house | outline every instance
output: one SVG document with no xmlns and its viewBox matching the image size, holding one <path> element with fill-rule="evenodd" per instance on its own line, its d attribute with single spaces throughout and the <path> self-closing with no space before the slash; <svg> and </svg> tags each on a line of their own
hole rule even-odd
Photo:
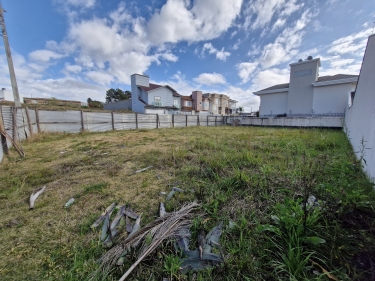
<svg viewBox="0 0 375 281">
<path fill-rule="evenodd" d="M 0 91 L 0 101 L 10 101 L 14 102 L 14 98 L 13 93 L 12 91 L 8 91 L 6 88 L 2 88 Z"/>
<path fill-rule="evenodd" d="M 350 95 L 355 89 L 358 79 L 358 75 L 339 74 L 331 76 L 319 76 L 320 58 L 313 59 L 310 55 L 306 60 L 300 60 L 296 63 L 290 63 L 290 79 L 289 83 L 275 85 L 271 87 L 252 93 L 259 96 L 261 100 L 260 105 L 260 117 L 270 117 L 279 115 L 294 116 L 344 116 Z"/>
<path fill-rule="evenodd" d="M 162 85 L 149 83 L 149 77 L 145 75 L 133 74 L 131 77 L 131 88 L 132 96 L 131 100 L 132 104 L 132 111 L 140 113 L 163 114 L 198 114 L 202 115 L 215 114 L 227 115 L 235 113 L 237 101 L 230 99 L 229 96 L 223 94 L 209 93 L 202 94 L 202 91 L 193 91 L 191 95 L 187 96 L 180 95 L 178 92 L 168 85 Z"/>
<path fill-rule="evenodd" d="M 189 96 L 182 96 L 182 100 L 183 104 L 182 111 L 188 111 L 195 112 L 201 115 L 210 114 L 230 115 L 236 112 L 236 105 L 237 101 L 230 99 L 227 95 L 214 93 L 206 93 L 204 94 L 200 91 L 195 91 Z"/>
<path fill-rule="evenodd" d="M 172 114 L 180 110 L 180 105 L 181 95 L 177 93 L 178 92 L 168 85 L 161 85 L 149 83 L 149 77 L 145 75 L 133 74 L 131 77 L 131 91 L 132 111 L 139 113 L 162 114 Z"/>
</svg>

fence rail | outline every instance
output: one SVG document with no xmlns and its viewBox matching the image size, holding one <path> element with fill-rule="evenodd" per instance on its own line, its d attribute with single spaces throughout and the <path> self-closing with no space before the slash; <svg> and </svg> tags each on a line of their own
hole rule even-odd
<svg viewBox="0 0 375 281">
<path fill-rule="evenodd" d="M 181 115 L 182 114 L 174 115 L 143 114 L 133 113 L 99 112 L 84 112 L 80 110 L 70 110 L 64 111 L 31 109 L 25 108 L 18 108 L 7 106 L 0 106 L 0 112 L 6 133 L 17 142 L 29 138 L 32 134 L 36 134 L 42 132 L 63 132 L 76 133 L 84 131 L 95 132 L 101 132 L 115 130 L 148 129 L 183 127 L 196 126 L 220 126 L 225 124 L 225 117 L 221 116 Z M 6 139 L 6 144 L 0 147 L 0 163 L 5 152 L 12 144 Z"/>
</svg>

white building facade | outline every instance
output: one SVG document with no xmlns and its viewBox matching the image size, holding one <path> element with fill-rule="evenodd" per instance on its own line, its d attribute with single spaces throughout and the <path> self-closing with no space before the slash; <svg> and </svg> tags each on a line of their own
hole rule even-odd
<svg viewBox="0 0 375 281">
<path fill-rule="evenodd" d="M 353 75 L 339 74 L 331 76 L 319 76 L 320 58 L 314 59 L 310 57 L 306 60 L 290 64 L 290 83 L 279 84 L 253 93 L 261 98 L 260 107 L 260 117 L 289 116 L 344 116 L 347 107 L 350 95 L 355 89 L 358 79 L 358 75 Z"/>
</svg>

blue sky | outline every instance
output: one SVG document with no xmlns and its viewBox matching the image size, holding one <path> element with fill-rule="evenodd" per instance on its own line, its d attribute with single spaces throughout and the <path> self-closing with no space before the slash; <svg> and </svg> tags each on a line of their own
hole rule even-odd
<svg viewBox="0 0 375 281">
<path fill-rule="evenodd" d="M 1 0 L 5 12 L 5 19 L 21 96 L 48 97 L 86 101 L 88 97 L 104 102 L 106 90 L 112 87 L 130 91 L 130 74 L 143 73 L 149 75 L 151 82 L 170 85 L 183 95 L 189 95 L 195 90 L 228 94 L 248 111 L 259 107 L 259 99 L 251 93 L 274 84 L 289 82 L 289 63 L 312 56 L 321 58 L 320 75 L 345 74 L 358 74 L 368 36 L 372 34 L 375 11 L 375 0 L 246 0 L 194 0 L 111 1 L 97 0 Z M 0 44 L 0 87 L 11 88 L 3 44 Z"/>
</svg>

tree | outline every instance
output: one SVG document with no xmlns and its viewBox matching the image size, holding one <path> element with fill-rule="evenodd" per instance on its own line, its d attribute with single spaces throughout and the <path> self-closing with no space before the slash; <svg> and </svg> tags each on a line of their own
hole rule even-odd
<svg viewBox="0 0 375 281">
<path fill-rule="evenodd" d="M 93 108 L 103 108 L 103 103 L 99 101 L 93 100 L 90 98 L 88 98 L 87 101 L 88 107 Z"/>
<path fill-rule="evenodd" d="M 118 88 L 116 90 L 112 88 L 106 91 L 106 101 L 107 103 L 120 101 L 129 99 L 131 96 L 131 92 L 129 91 L 125 91 L 125 92 Z"/>
</svg>

